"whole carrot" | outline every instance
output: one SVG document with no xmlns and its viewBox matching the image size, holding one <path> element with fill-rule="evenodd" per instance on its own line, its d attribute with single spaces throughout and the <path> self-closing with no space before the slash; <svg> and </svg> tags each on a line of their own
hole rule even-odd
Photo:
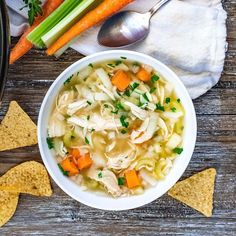
<svg viewBox="0 0 236 236">
<path fill-rule="evenodd" d="M 32 43 L 29 42 L 26 37 L 32 31 L 48 16 L 64 1 L 62 0 L 47 0 L 43 7 L 43 14 L 42 16 L 40 15 L 36 18 L 34 22 L 26 31 L 21 37 L 18 42 L 11 51 L 10 56 L 10 64 L 12 64 L 26 53 L 33 47 Z"/>
<path fill-rule="evenodd" d="M 103 2 L 94 9 L 88 13 L 80 20 L 65 33 L 52 45 L 48 48 L 47 53 L 48 55 L 52 55 L 76 37 L 86 30 L 92 27 L 105 19 L 109 17 L 134 0 L 104 0 Z"/>
</svg>

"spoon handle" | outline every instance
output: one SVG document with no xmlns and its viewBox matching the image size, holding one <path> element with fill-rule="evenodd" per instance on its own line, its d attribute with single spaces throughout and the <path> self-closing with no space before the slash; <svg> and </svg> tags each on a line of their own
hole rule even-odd
<svg viewBox="0 0 236 236">
<path fill-rule="evenodd" d="M 149 10 L 150 16 L 151 17 L 165 4 L 169 1 L 171 0 L 160 0 L 158 3 Z"/>
</svg>

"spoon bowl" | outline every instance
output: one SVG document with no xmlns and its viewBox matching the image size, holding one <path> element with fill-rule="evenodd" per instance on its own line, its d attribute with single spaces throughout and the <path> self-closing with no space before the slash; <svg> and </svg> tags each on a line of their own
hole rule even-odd
<svg viewBox="0 0 236 236">
<path fill-rule="evenodd" d="M 153 15 L 166 3 L 171 0 L 159 0 L 155 6 L 145 13 L 140 13 L 133 11 L 125 11 L 115 14 L 104 23 L 99 31 L 97 39 L 99 44 L 108 47 L 118 48 L 132 45 L 146 38 L 149 32 L 150 28 L 150 20 Z"/>
<path fill-rule="evenodd" d="M 103 24 L 99 32 L 98 37 L 98 42 L 102 45 L 108 47 L 122 47 L 133 44 L 142 40 L 148 35 L 149 31 L 149 27 L 150 15 L 146 13 L 147 14 L 142 14 L 137 12 L 131 11 L 125 11 L 117 14 L 113 16 L 107 21 Z"/>
</svg>

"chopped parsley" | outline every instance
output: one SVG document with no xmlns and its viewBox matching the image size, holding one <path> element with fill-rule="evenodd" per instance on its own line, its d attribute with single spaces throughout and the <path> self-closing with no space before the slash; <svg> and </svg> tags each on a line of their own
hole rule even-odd
<svg viewBox="0 0 236 236">
<path fill-rule="evenodd" d="M 170 103 L 171 100 L 170 97 L 167 97 L 165 101 L 167 104 Z"/>
<path fill-rule="evenodd" d="M 50 149 L 54 148 L 53 138 L 47 137 L 46 139 L 49 150 Z"/>
<path fill-rule="evenodd" d="M 108 64 L 107 65 L 113 68 L 116 66 L 110 63 Z"/>
<path fill-rule="evenodd" d="M 60 169 L 63 174 L 63 175 L 68 176 L 69 176 L 69 172 L 64 170 L 60 164 L 58 164 L 59 169 Z"/>
<path fill-rule="evenodd" d="M 133 66 L 139 66 L 141 65 L 137 62 L 135 62 L 134 61 Z"/>
<path fill-rule="evenodd" d="M 131 95 L 129 90 L 128 89 L 123 93 L 127 96 L 130 97 L 130 95 Z"/>
<path fill-rule="evenodd" d="M 92 127 L 91 132 L 94 132 L 96 130 L 93 128 Z"/>
<path fill-rule="evenodd" d="M 119 177 L 118 180 L 118 185 L 124 185 L 125 183 L 125 178 L 123 177 Z"/>
<path fill-rule="evenodd" d="M 64 85 L 66 85 L 70 83 L 72 78 L 73 78 L 73 73 L 71 76 L 64 81 Z"/>
<path fill-rule="evenodd" d="M 125 110 L 124 106 L 120 103 L 122 102 L 117 102 L 115 105 L 115 106 L 119 111 L 119 109 L 124 110 Z"/>
<path fill-rule="evenodd" d="M 118 114 L 119 109 L 118 111 L 118 109 L 114 111 L 111 111 L 112 114 Z"/>
<path fill-rule="evenodd" d="M 103 176 L 102 177 L 102 172 L 99 172 L 98 174 L 98 178 L 102 178 Z"/>
<path fill-rule="evenodd" d="M 127 117 L 126 118 L 123 114 L 120 118 L 120 121 L 123 127 L 128 128 L 129 124 L 129 122 L 125 121 Z"/>
<path fill-rule="evenodd" d="M 152 83 L 154 83 L 160 79 L 158 75 L 154 74 L 153 74 L 151 78 Z"/>
<path fill-rule="evenodd" d="M 90 64 L 88 66 L 92 68 L 94 67 L 92 63 L 88 63 Z"/>
<path fill-rule="evenodd" d="M 178 98 L 177 101 L 179 103 L 182 101 Z"/>
<path fill-rule="evenodd" d="M 121 130 L 122 135 L 123 134 L 126 134 L 127 132 L 127 131 L 123 129 L 124 130 Z"/>
<path fill-rule="evenodd" d="M 146 93 L 142 94 L 142 96 L 143 96 L 145 100 L 149 102 L 150 101 Z"/>
<path fill-rule="evenodd" d="M 173 152 L 177 154 L 181 154 L 183 152 L 183 148 L 177 148 L 179 147 L 175 148 L 174 147 Z"/>
<path fill-rule="evenodd" d="M 121 56 L 120 58 L 124 60 L 128 59 L 126 58 L 128 57 Z"/>
<path fill-rule="evenodd" d="M 93 104 L 89 101 L 87 101 L 88 106 L 89 105 L 91 105 Z"/>
<path fill-rule="evenodd" d="M 115 60 L 115 65 L 117 66 L 123 63 L 122 62 L 121 60 L 117 60 L 116 62 Z"/>
<path fill-rule="evenodd" d="M 174 107 L 172 107 L 171 110 L 172 112 L 176 112 L 176 108 Z"/>
<path fill-rule="evenodd" d="M 110 107 L 106 104 L 104 104 L 104 107 L 106 108 Z"/>
<path fill-rule="evenodd" d="M 87 137 L 85 137 L 85 143 L 89 145 L 90 143 Z"/>
<path fill-rule="evenodd" d="M 131 91 L 133 91 L 138 87 L 139 87 L 140 84 L 136 82 L 135 82 L 131 85 L 130 86 Z"/>
<path fill-rule="evenodd" d="M 90 115 L 88 115 L 87 118 L 87 120 L 90 120 Z"/>
<path fill-rule="evenodd" d="M 150 90 L 150 92 L 151 94 L 155 92 L 156 91 L 156 87 L 152 87 Z"/>
<path fill-rule="evenodd" d="M 77 72 L 77 76 L 78 76 L 80 72 Z"/>
<path fill-rule="evenodd" d="M 159 103 L 157 103 L 156 106 L 156 110 L 165 111 L 164 106 L 163 106 Z"/>
</svg>

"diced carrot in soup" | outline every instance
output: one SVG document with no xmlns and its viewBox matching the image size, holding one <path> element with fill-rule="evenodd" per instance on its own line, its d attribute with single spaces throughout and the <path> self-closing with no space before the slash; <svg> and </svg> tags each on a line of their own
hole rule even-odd
<svg viewBox="0 0 236 236">
<path fill-rule="evenodd" d="M 69 176 L 77 175 L 79 172 L 79 171 L 73 160 L 71 156 L 68 156 L 67 158 L 63 160 L 60 164 L 63 170 L 68 172 Z"/>
<path fill-rule="evenodd" d="M 86 154 L 78 159 L 77 163 L 78 167 L 80 170 L 90 167 L 92 164 L 93 163 L 89 153 L 86 153 Z"/>
<path fill-rule="evenodd" d="M 134 170 L 129 170 L 125 172 L 125 175 L 128 188 L 133 188 L 139 186 L 140 186 L 140 181 L 136 171 Z"/>
<path fill-rule="evenodd" d="M 123 91 L 128 87 L 131 81 L 131 80 L 128 75 L 127 73 L 122 70 L 118 70 L 112 78 L 112 84 L 118 88 L 118 90 Z"/>
<path fill-rule="evenodd" d="M 151 75 L 148 71 L 141 67 L 139 71 L 138 71 L 136 75 L 138 79 L 139 79 L 144 82 L 146 82 L 150 80 L 151 79 Z"/>
<path fill-rule="evenodd" d="M 73 148 L 72 150 L 71 148 L 70 154 L 75 158 L 80 158 L 81 156 L 79 149 L 75 148 Z"/>
</svg>

